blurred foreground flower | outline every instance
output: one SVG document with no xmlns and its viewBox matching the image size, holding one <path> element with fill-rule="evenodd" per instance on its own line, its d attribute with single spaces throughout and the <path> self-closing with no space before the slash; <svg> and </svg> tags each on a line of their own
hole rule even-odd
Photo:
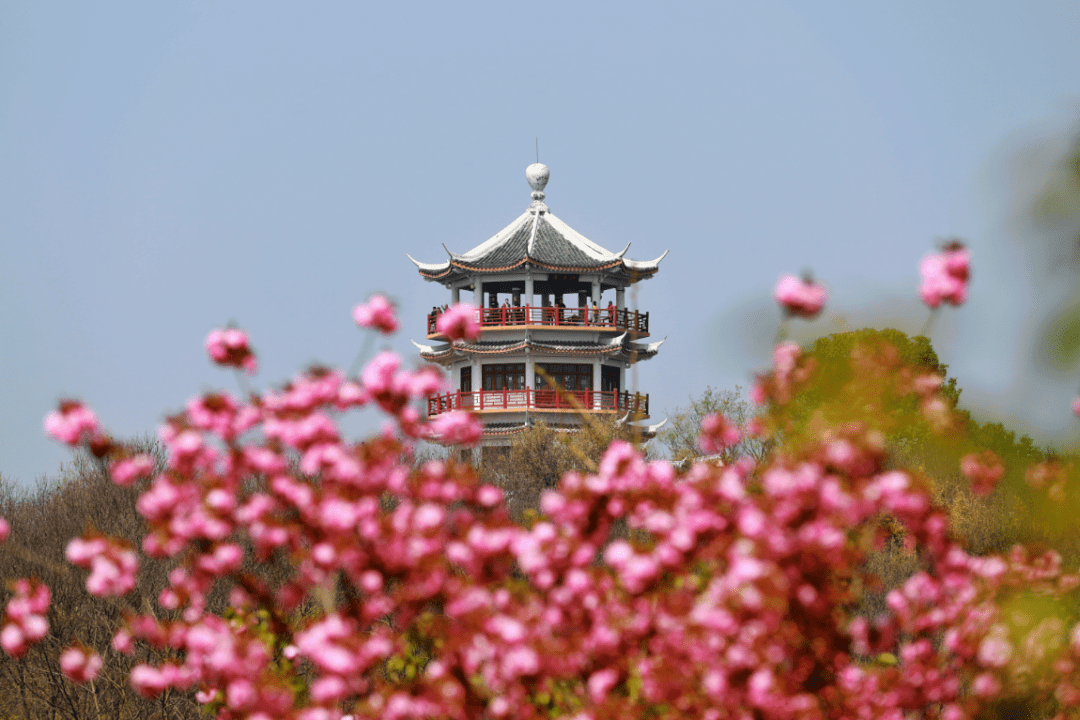
<svg viewBox="0 0 1080 720">
<path fill-rule="evenodd" d="M 458 303 L 439 315 L 436 321 L 437 331 L 452 341 L 463 340 L 474 340 L 479 337 L 481 329 L 480 325 L 476 318 L 476 309 L 470 303 Z"/>
<path fill-rule="evenodd" d="M 85 683 L 93 680 L 98 676 L 103 664 L 102 659 L 97 653 L 81 644 L 77 644 L 68 648 L 60 655 L 59 662 L 62 673 L 69 679 L 78 683 Z"/>
<path fill-rule="evenodd" d="M 243 369 L 249 373 L 254 373 L 257 368 L 257 360 L 249 345 L 248 336 L 243 332 L 234 328 L 215 329 L 208 336 L 205 343 L 206 348 L 212 360 L 220 365 Z"/>
<path fill-rule="evenodd" d="M 398 323 L 393 305 L 388 299 L 381 295 L 374 295 L 365 303 L 356 306 L 353 313 L 354 320 L 361 327 L 373 329 L 385 334 L 392 334 L 398 330 Z"/>
<path fill-rule="evenodd" d="M 943 302 L 956 306 L 962 305 L 966 298 L 967 286 L 970 279 L 970 258 L 966 247 L 958 241 L 952 241 L 943 248 L 942 252 L 928 255 L 919 263 L 922 280 L 919 291 L 922 299 L 929 307 L 936 308 Z"/>
<path fill-rule="evenodd" d="M 811 319 L 817 316 L 823 308 L 826 300 L 826 293 L 823 286 L 812 281 L 809 277 L 799 278 L 793 275 L 783 275 L 774 289 L 774 298 L 782 307 L 788 315 Z"/>
</svg>

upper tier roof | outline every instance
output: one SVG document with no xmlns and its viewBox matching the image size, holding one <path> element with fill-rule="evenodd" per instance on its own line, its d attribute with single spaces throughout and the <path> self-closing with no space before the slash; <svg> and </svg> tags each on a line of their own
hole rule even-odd
<svg viewBox="0 0 1080 720">
<path fill-rule="evenodd" d="M 448 284 L 475 273 L 502 273 L 528 264 L 533 267 L 567 273 L 598 272 L 619 284 L 628 284 L 653 276 L 666 253 L 651 261 L 637 261 L 623 258 L 630 244 L 619 253 L 613 253 L 582 236 L 549 211 L 545 203 L 543 190 L 549 175 L 548 168 L 540 163 L 527 167 L 526 175 L 533 189 L 532 202 L 526 211 L 509 225 L 490 239 L 463 254 L 455 254 L 443 245 L 450 257 L 442 263 L 421 263 L 409 256 L 424 278 Z"/>
<path fill-rule="evenodd" d="M 610 339 L 597 341 L 581 341 L 522 339 L 464 342 L 453 344 L 447 342 L 437 346 L 420 344 L 413 341 L 423 359 L 442 364 L 450 364 L 461 358 L 477 355 L 509 355 L 528 349 L 543 354 L 589 357 L 595 356 L 614 357 L 633 363 L 654 357 L 666 339 L 649 343 L 636 343 L 627 340 L 627 333 Z"/>
</svg>

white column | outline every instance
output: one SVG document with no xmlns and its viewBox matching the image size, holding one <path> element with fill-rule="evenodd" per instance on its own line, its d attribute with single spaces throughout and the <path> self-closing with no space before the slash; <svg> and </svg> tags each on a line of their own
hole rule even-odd
<svg viewBox="0 0 1080 720">
<path fill-rule="evenodd" d="M 599 278 L 592 280 L 591 296 L 593 304 L 598 306 L 600 302 L 601 292 L 601 286 Z"/>
<path fill-rule="evenodd" d="M 460 302 L 460 288 L 456 287 L 451 289 L 451 296 L 452 304 L 455 305 Z"/>
<path fill-rule="evenodd" d="M 533 361 L 528 348 L 525 349 L 525 382 L 528 397 L 532 398 L 532 404 L 535 405 L 535 373 Z"/>
<path fill-rule="evenodd" d="M 527 272 L 525 282 L 525 294 L 524 305 L 531 306 L 534 304 L 534 289 L 533 278 L 531 272 Z M 531 323 L 532 319 L 531 317 L 527 317 L 525 322 Z"/>
<path fill-rule="evenodd" d="M 478 358 L 474 356 L 471 361 L 472 373 L 472 383 L 474 403 L 473 409 L 479 410 L 480 406 L 480 398 L 483 397 L 483 379 L 481 373 L 481 366 Z"/>
<path fill-rule="evenodd" d="M 623 310 L 625 306 L 625 288 L 620 287 L 616 289 L 616 306 L 619 311 Z"/>
<path fill-rule="evenodd" d="M 483 296 L 483 284 L 481 279 L 478 277 L 474 279 L 474 303 L 477 307 L 482 309 L 484 307 Z"/>
<path fill-rule="evenodd" d="M 593 394 L 593 410 L 600 410 L 602 406 L 600 393 L 601 383 L 601 363 L 598 359 L 593 361 L 593 378 L 592 382 Z"/>
</svg>

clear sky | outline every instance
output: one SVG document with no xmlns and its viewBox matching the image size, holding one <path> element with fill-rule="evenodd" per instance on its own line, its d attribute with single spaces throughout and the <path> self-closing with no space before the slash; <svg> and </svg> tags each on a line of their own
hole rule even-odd
<svg viewBox="0 0 1080 720">
<path fill-rule="evenodd" d="M 68 452 L 43 436 L 42 419 L 61 397 L 81 397 L 119 435 L 148 433 L 196 392 L 235 387 L 233 377 L 210 366 L 202 345 L 208 331 L 232 320 L 250 332 L 261 361 L 260 387 L 279 383 L 314 361 L 348 366 L 363 341 L 350 309 L 376 290 L 397 300 L 405 330 L 389 344 L 416 363 L 410 338 L 423 339 L 425 310 L 450 298 L 444 287 L 423 282 L 404 253 L 431 263 L 478 245 L 518 216 L 530 202 L 524 174 L 539 136 L 540 160 L 552 168 L 546 203 L 584 236 L 615 252 L 631 241 L 630 257 L 649 260 L 670 249 L 658 276 L 638 285 L 637 306 L 650 312 L 654 337 L 669 337 L 658 357 L 637 366 L 657 420 L 706 386 L 745 386 L 764 363 L 779 315 L 768 296 L 779 275 L 810 268 L 831 290 L 827 317 L 815 324 L 818 334 L 871 322 L 916 331 L 927 317 L 916 298 L 918 260 L 941 239 L 960 235 L 972 244 L 974 278 L 969 305 L 940 319 L 932 336 L 970 408 L 1067 445 L 1077 437 L 1069 406 L 1077 381 L 1038 373 L 1030 360 L 1037 318 L 1068 297 L 1070 278 L 1049 278 L 1018 215 L 1058 143 L 1080 127 L 1080 6 L 1075 2 L 911 1 L 887 3 L 707 2 L 692 3 L 18 2 L 0 2 L 0 475 L 23 484 L 56 470 Z"/>
</svg>

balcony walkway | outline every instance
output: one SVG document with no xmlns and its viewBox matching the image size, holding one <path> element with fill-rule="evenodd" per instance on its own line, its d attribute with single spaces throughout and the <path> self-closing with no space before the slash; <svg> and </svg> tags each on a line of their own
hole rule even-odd
<svg viewBox="0 0 1080 720">
<path fill-rule="evenodd" d="M 644 313 L 612 307 L 596 309 L 522 306 L 484 309 L 476 311 L 476 317 L 482 328 L 528 328 L 609 329 L 629 332 L 633 337 L 643 337 L 649 335 L 649 312 Z M 439 313 L 430 313 L 427 318 L 427 339 L 440 339 L 436 324 Z"/>
<path fill-rule="evenodd" d="M 624 391 L 558 391 L 550 389 L 538 390 L 512 390 L 504 389 L 489 391 L 456 391 L 428 398 L 428 415 L 433 416 L 453 410 L 462 410 L 483 412 L 496 411 L 518 411 L 525 410 L 571 412 L 578 410 L 589 412 L 635 413 L 644 418 L 649 417 L 649 395 Z"/>
</svg>

